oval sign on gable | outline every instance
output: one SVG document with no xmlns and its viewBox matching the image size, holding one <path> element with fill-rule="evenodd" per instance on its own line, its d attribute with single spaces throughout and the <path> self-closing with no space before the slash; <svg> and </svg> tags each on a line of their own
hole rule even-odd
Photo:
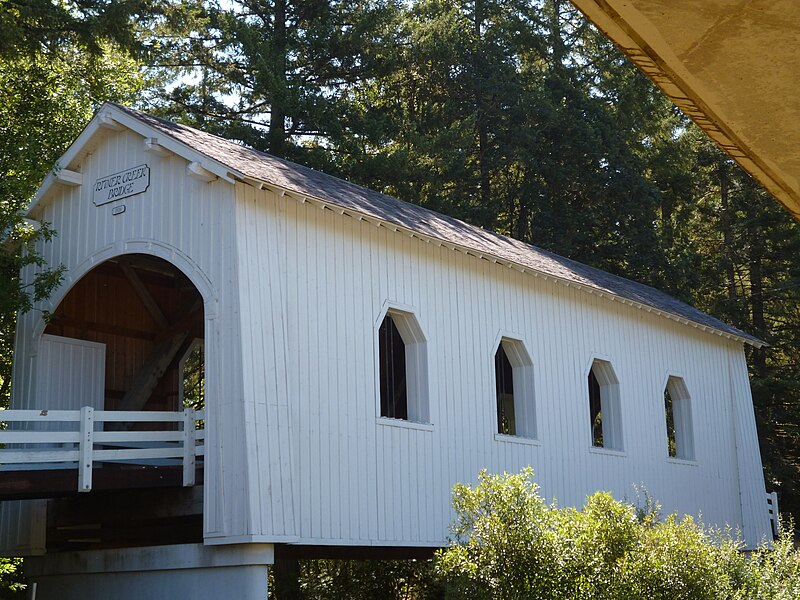
<svg viewBox="0 0 800 600">
<path fill-rule="evenodd" d="M 145 192 L 149 188 L 150 178 L 150 169 L 146 163 L 96 180 L 93 190 L 93 203 L 98 206 Z"/>
</svg>

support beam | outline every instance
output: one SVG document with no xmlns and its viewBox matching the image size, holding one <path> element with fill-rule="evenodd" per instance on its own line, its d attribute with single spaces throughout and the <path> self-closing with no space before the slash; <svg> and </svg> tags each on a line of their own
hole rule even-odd
<svg viewBox="0 0 800 600">
<path fill-rule="evenodd" d="M 144 148 L 146 152 L 153 154 L 162 158 L 166 158 L 172 156 L 174 152 L 172 152 L 163 146 L 158 142 L 158 138 L 150 137 L 152 138 L 145 138 L 144 143 Z"/>
<path fill-rule="evenodd" d="M 202 466 L 196 466 L 194 488 L 182 487 L 184 474 L 182 466 L 160 466 L 116 465 L 107 462 L 102 468 L 95 468 L 92 475 L 92 494 L 79 494 L 83 497 L 92 497 L 97 491 L 108 490 L 124 490 L 127 498 L 136 488 L 160 488 L 198 489 L 203 482 L 203 473 Z M 37 469 L 33 470 L 21 470 L 5 471 L 0 479 L 0 501 L 30 499 L 57 498 L 75 497 L 78 493 L 78 471 L 74 469 Z M 153 510 L 152 506 L 147 510 Z"/>
<path fill-rule="evenodd" d="M 144 406 L 166 370 L 175 358 L 188 337 L 202 304 L 201 300 L 195 300 L 191 308 L 187 311 L 182 311 L 186 316 L 163 330 L 155 340 L 155 346 L 148 357 L 143 368 L 139 371 L 132 385 L 119 404 L 118 410 L 142 410 Z"/>
<path fill-rule="evenodd" d="M 110 112 L 106 112 L 99 117 L 99 124 L 102 128 L 107 129 L 113 131 L 121 131 L 125 129 L 125 127 L 117 121 L 115 120 L 113 116 Z"/>
<path fill-rule="evenodd" d="M 55 174 L 56 181 L 67 186 L 74 187 L 82 185 L 82 174 L 79 172 L 66 169 L 61 169 Z"/>
<path fill-rule="evenodd" d="M 217 179 L 217 176 L 212 172 L 207 169 L 199 162 L 192 162 L 187 165 L 187 174 L 194 178 L 207 183 L 211 182 Z"/>
<path fill-rule="evenodd" d="M 197 319 L 197 314 L 202 307 L 202 301 L 199 299 L 193 299 L 191 305 L 185 304 L 181 309 L 178 314 L 185 316 L 161 331 L 156 337 L 154 341 L 158 344 L 171 337 L 176 333 L 184 331 L 189 332 Z"/>
<path fill-rule="evenodd" d="M 128 262 L 123 260 L 120 264 L 121 269 L 136 293 L 154 320 L 161 328 L 165 328 L 169 326 L 169 322 L 164 315 L 157 303 L 135 271 Z"/>
<path fill-rule="evenodd" d="M 151 341 L 157 337 L 158 332 L 152 331 L 148 331 L 91 321 L 87 321 L 62 315 L 55 315 L 51 324 L 54 326 L 77 329 L 83 333 L 101 333 Z"/>
<path fill-rule="evenodd" d="M 166 370 L 177 354 L 180 348 L 188 336 L 189 331 L 187 327 L 185 330 L 179 331 L 157 344 L 148 357 L 144 366 L 139 372 L 130 388 L 121 401 L 117 409 L 123 411 L 135 411 L 142 410 Z"/>
<path fill-rule="evenodd" d="M 299 559 L 292 557 L 284 557 L 280 558 L 276 558 L 274 565 L 274 592 L 277 599 L 297 599 L 302 598 L 302 592 L 300 584 L 300 572 Z"/>
</svg>

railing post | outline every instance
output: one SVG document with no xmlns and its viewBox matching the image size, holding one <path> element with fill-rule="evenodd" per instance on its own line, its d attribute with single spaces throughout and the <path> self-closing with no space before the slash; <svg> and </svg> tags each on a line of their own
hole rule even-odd
<svg viewBox="0 0 800 600">
<path fill-rule="evenodd" d="M 195 410 L 187 408 L 183 413 L 183 486 L 188 487 L 195 485 L 195 465 L 196 437 Z"/>
<path fill-rule="evenodd" d="M 94 420 L 94 408 L 87 406 L 80 408 L 80 427 L 79 450 L 79 469 L 78 492 L 90 492 L 92 487 L 93 438 Z"/>
<path fill-rule="evenodd" d="M 779 511 L 778 506 L 778 497 L 777 492 L 774 491 L 767 494 L 767 498 L 769 509 L 769 514 L 770 524 L 772 528 L 773 537 L 778 537 L 780 533 Z"/>
</svg>

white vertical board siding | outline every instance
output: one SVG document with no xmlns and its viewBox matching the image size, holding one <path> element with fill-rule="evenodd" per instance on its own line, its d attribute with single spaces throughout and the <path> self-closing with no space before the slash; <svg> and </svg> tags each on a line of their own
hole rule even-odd
<svg viewBox="0 0 800 600">
<path fill-rule="evenodd" d="M 67 269 L 64 283 L 49 300 L 22 316 L 18 324 L 12 405 L 16 408 L 34 408 L 37 395 L 36 365 L 40 355 L 40 340 L 44 325 L 40 318 L 42 310 L 53 311 L 72 285 L 91 268 L 114 256 L 129 253 L 153 254 L 172 263 L 192 280 L 204 298 L 206 353 L 207 448 L 214 448 L 205 456 L 204 527 L 206 538 L 248 535 L 246 462 L 240 357 L 238 298 L 233 186 L 221 180 L 205 183 L 186 175 L 186 161 L 178 156 L 163 158 L 144 152 L 142 136 L 129 131 L 97 134 L 92 151 L 82 159 L 83 185 L 76 187 L 56 186 L 50 198 L 33 217 L 51 223 L 58 235 L 52 242 L 42 245 L 42 252 L 50 265 L 64 264 Z M 150 185 L 147 192 L 98 207 L 92 203 L 92 186 L 97 179 L 145 163 L 151 168 Z M 111 209 L 125 204 L 125 213 L 114 216 Z"/>
<path fill-rule="evenodd" d="M 33 408 L 49 410 L 75 410 L 87 405 L 101 411 L 104 406 L 105 344 L 51 335 L 42 335 L 39 348 L 37 374 L 36 378 L 38 385 L 37 400 Z M 70 425 L 65 423 L 50 423 L 49 427 L 65 428 Z"/>
<path fill-rule="evenodd" d="M 753 548 L 765 540 L 771 540 L 771 526 L 763 508 L 766 493 L 755 420 L 752 408 L 752 398 L 747 375 L 748 371 L 744 354 L 741 350 L 732 348 L 729 354 L 731 381 L 731 394 L 734 406 L 736 452 L 741 488 L 742 533 L 748 547 Z"/>
<path fill-rule="evenodd" d="M 543 495 L 563 505 L 582 505 L 587 495 L 602 489 L 634 502 L 644 491 L 662 504 L 665 512 L 700 514 L 707 524 L 747 526 L 740 499 L 739 462 L 752 460 L 754 429 L 743 364 L 729 365 L 731 352 L 742 354 L 740 345 L 615 302 L 430 243 L 306 202 L 244 187 L 239 195 L 239 267 L 251 280 L 241 282 L 243 327 L 249 313 L 251 331 L 243 337 L 247 393 L 268 405 L 252 418 L 258 431 L 258 474 L 262 500 L 261 529 L 263 536 L 315 544 L 442 545 L 451 519 L 450 496 L 454 482 L 473 482 L 479 470 L 515 471 L 532 464 Z M 413 312 L 428 340 L 429 427 L 378 418 L 377 325 L 387 304 Z M 522 340 L 534 364 L 538 440 L 497 438 L 492 349 L 501 334 Z M 591 448 L 586 376 L 594 358 L 610 361 L 620 384 L 623 452 Z M 695 461 L 669 459 L 663 393 L 669 375 L 681 377 L 690 392 L 694 425 Z M 753 469 L 749 480 L 742 480 L 751 513 L 761 515 L 759 474 Z M 737 453 L 736 427 L 751 445 Z M 743 416 L 734 413 L 734 397 Z M 281 389 L 281 369 L 288 379 Z"/>
<path fill-rule="evenodd" d="M 243 184 L 236 184 L 237 259 L 243 275 L 239 280 L 241 331 L 241 371 L 243 378 L 242 402 L 245 408 L 243 427 L 247 445 L 246 477 L 248 481 L 248 531 L 255 536 L 269 536 L 270 541 L 295 539 L 293 479 L 294 463 L 289 410 L 294 401 L 295 391 L 287 386 L 286 362 L 287 354 L 285 308 L 286 304 L 285 239 L 282 220 L 277 218 L 267 219 L 265 211 L 256 205 L 256 189 Z"/>
</svg>

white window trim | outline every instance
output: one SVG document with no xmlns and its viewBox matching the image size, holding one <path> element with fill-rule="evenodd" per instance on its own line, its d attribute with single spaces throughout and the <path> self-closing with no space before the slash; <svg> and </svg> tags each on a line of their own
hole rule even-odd
<svg viewBox="0 0 800 600">
<path fill-rule="evenodd" d="M 491 396 L 494 400 L 492 404 L 495 439 L 499 441 L 519 440 L 538 441 L 539 437 L 538 424 L 538 409 L 536 399 L 536 381 L 533 361 L 522 336 L 505 331 L 500 331 L 493 343 L 490 355 L 492 389 Z M 501 344 L 504 344 L 504 350 L 512 366 L 514 394 L 514 408 L 517 433 L 515 435 L 501 434 L 497 432 L 497 411 L 495 358 Z"/>
<path fill-rule="evenodd" d="M 616 457 L 627 457 L 627 451 L 623 450 L 617 450 L 609 448 L 604 447 L 600 447 L 592 445 L 588 449 L 590 454 L 602 455 Z"/>
<path fill-rule="evenodd" d="M 516 435 L 511 435 L 495 433 L 493 438 L 496 442 L 517 444 L 541 447 L 542 443 L 539 439 L 529 438 Z"/>
<path fill-rule="evenodd" d="M 407 420 L 380 416 L 376 418 L 376 424 L 381 426 L 402 428 L 427 432 L 433 432 L 435 429 L 435 425 L 428 423 L 423 423 Z"/>
<path fill-rule="evenodd" d="M 669 456 L 667 459 L 667 462 L 672 464 L 691 467 L 699 467 L 699 462 L 694 459 L 683 459 Z"/>
<path fill-rule="evenodd" d="M 662 419 L 667 459 L 677 464 L 697 464 L 693 411 L 693 400 L 686 382 L 686 378 L 673 371 L 667 371 L 662 381 L 660 400 L 663 407 L 664 393 L 669 388 L 673 406 L 673 421 L 675 429 L 676 456 L 670 456 L 668 444 L 669 437 L 666 425 L 666 413 Z"/>
<path fill-rule="evenodd" d="M 619 379 L 613 366 L 611 359 L 595 352 L 591 357 L 583 375 L 584 406 L 589 408 L 587 384 L 589 375 L 596 363 L 600 363 L 595 371 L 595 376 L 600 384 L 601 396 L 601 411 L 603 415 L 603 446 L 595 446 L 590 425 L 588 419 L 584 419 L 590 450 L 602 454 L 626 455 L 623 428 L 623 413 L 621 387 Z"/>
<path fill-rule="evenodd" d="M 403 303 L 385 300 L 374 324 L 374 348 L 376 415 L 377 423 L 384 425 L 404 426 L 404 424 L 411 424 L 432 426 L 430 415 L 430 403 L 428 357 L 427 349 L 428 343 L 422 324 L 414 307 Z M 380 380 L 380 353 L 379 330 L 387 314 L 392 316 L 405 344 L 406 352 L 406 364 L 408 415 L 408 420 L 385 417 L 381 415 Z"/>
</svg>

